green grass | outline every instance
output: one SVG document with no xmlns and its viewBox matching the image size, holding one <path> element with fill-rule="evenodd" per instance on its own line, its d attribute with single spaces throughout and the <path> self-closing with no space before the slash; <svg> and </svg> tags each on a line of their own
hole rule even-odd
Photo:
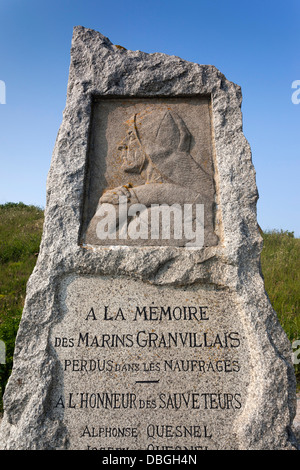
<svg viewBox="0 0 300 470">
<path fill-rule="evenodd" d="M 267 292 L 271 303 L 278 316 L 279 320 L 291 343 L 296 340 L 300 340 L 300 238 L 294 238 L 293 232 L 283 231 L 271 231 L 263 233 L 264 245 L 261 258 L 262 270 L 265 282 L 265 288 Z M 298 363 L 295 368 L 298 386 L 298 390 L 300 390 L 300 366 Z"/>
<path fill-rule="evenodd" d="M 16 334 L 21 316 L 25 298 L 26 283 L 35 265 L 40 244 L 44 214 L 42 210 L 34 206 L 27 206 L 23 204 L 8 203 L 0 206 L 0 339 L 6 343 L 6 365 L 0 365 L 0 412 L 2 405 L 2 394 L 13 365 L 13 354 Z M 300 291 L 300 239 L 295 239 L 293 233 L 272 231 L 263 234 L 264 246 L 261 258 L 266 290 L 279 319 L 291 342 L 300 338 L 300 313 L 299 309 Z M 299 365 L 295 365 L 295 369 L 300 389 L 300 370 Z"/>
<path fill-rule="evenodd" d="M 11 372 L 12 367 L 15 339 L 21 316 L 25 298 L 25 293 L 27 281 L 35 265 L 39 248 L 41 238 L 43 219 L 43 210 L 34 206 L 27 206 L 21 203 L 17 204 L 9 203 L 4 205 L 0 205 L 0 316 L 0 339 L 5 342 L 6 350 L 6 364 L 0 364 L 0 412 L 2 407 L 2 393 Z"/>
</svg>

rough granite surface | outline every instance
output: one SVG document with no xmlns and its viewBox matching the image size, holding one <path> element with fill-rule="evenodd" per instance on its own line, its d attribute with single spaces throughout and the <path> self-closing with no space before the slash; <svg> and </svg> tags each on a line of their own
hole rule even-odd
<svg viewBox="0 0 300 470">
<path fill-rule="evenodd" d="M 42 241 L 37 263 L 28 283 L 25 306 L 16 342 L 14 366 L 4 397 L 5 412 L 1 423 L 0 449 L 64 449 L 68 447 L 68 432 L 64 421 L 52 413 L 51 405 L 52 395 L 58 373 L 57 359 L 50 342 L 51 330 L 59 321 L 59 287 L 65 276 L 121 276 L 157 286 L 197 286 L 208 285 L 234 293 L 239 309 L 239 320 L 243 325 L 250 346 L 249 372 L 251 377 L 245 405 L 235 424 L 238 449 L 252 449 L 284 450 L 297 448 L 292 425 L 296 410 L 296 391 L 290 344 L 279 323 L 265 291 L 260 266 L 262 239 L 258 229 L 256 213 L 257 191 L 250 147 L 243 133 L 241 108 L 242 96 L 240 87 L 229 81 L 213 66 L 187 62 L 180 58 L 159 53 L 148 54 L 138 51 L 129 51 L 114 45 L 100 33 L 79 26 L 74 28 L 66 107 L 56 141 L 47 183 L 47 200 Z M 87 249 L 79 244 L 81 230 L 92 96 L 156 97 L 211 95 L 216 167 L 215 176 L 217 191 L 217 228 L 220 244 L 197 251 L 174 247 L 100 247 Z"/>
</svg>

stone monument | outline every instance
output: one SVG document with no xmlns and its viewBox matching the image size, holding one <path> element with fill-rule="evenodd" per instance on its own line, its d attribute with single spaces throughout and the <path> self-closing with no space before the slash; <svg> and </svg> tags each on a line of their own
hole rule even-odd
<svg viewBox="0 0 300 470">
<path fill-rule="evenodd" d="M 100 33 L 81 27 L 74 27 L 66 107 L 56 142 L 47 184 L 47 199 L 43 236 L 37 264 L 28 284 L 25 306 L 16 342 L 14 366 L 4 397 L 5 412 L 1 426 L 1 449 L 160 450 L 297 449 L 292 425 L 296 406 L 295 382 L 290 346 L 266 295 L 260 268 L 262 241 L 256 219 L 257 190 L 250 148 L 242 132 L 241 90 L 213 66 L 186 62 L 180 58 L 159 53 L 149 54 L 114 45 Z"/>
</svg>

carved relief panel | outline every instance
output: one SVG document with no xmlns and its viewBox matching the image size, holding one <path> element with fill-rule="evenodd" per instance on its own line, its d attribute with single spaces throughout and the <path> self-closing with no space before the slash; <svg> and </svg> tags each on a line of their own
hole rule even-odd
<svg viewBox="0 0 300 470">
<path fill-rule="evenodd" d="M 83 243 L 90 245 L 155 245 L 204 247 L 217 245 L 218 239 L 215 230 L 215 190 L 213 156 L 212 133 L 209 97 L 195 98 L 147 99 L 104 99 L 95 101 L 93 108 L 84 218 Z"/>
</svg>

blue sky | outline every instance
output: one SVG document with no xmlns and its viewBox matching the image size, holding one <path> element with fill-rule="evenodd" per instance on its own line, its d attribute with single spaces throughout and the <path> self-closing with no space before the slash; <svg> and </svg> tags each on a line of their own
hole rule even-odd
<svg viewBox="0 0 300 470">
<path fill-rule="evenodd" d="M 294 231 L 296 236 L 300 237 L 300 147 L 299 142 L 300 104 L 292 104 L 292 83 L 300 78 L 299 46 L 300 42 L 300 0 L 275 1 L 215 0 L 116 0 L 112 2 L 89 0 L 0 0 L 0 79 L 6 84 L 6 104 L 0 104 L 0 203 L 15 202 L 45 206 L 46 180 L 54 144 L 61 121 L 66 99 L 70 49 L 73 26 L 80 25 L 100 31 L 113 42 L 129 49 L 150 52 L 162 52 L 198 63 L 215 65 L 228 79 L 242 86 L 244 133 L 251 146 L 260 197 L 258 204 L 258 221 L 262 228 Z"/>
</svg>

